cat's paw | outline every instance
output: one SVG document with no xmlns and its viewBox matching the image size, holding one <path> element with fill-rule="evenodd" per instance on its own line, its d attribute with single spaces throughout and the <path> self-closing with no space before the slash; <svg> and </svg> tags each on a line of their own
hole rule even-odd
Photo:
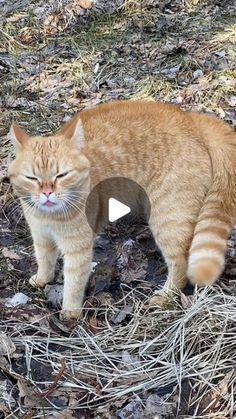
<svg viewBox="0 0 236 419">
<path fill-rule="evenodd" d="M 62 309 L 59 316 L 60 316 L 60 320 L 64 321 L 73 320 L 77 320 L 77 321 L 81 318 L 82 314 L 82 309 L 78 309 L 72 310 Z"/>
<path fill-rule="evenodd" d="M 155 293 L 148 301 L 148 305 L 150 308 L 157 307 L 161 308 L 162 309 L 167 309 L 171 308 L 172 305 L 173 307 L 173 301 L 170 294 L 166 292 L 163 290 L 159 290 L 155 292 Z"/>
<path fill-rule="evenodd" d="M 44 279 L 37 276 L 37 274 L 34 275 L 30 278 L 29 283 L 31 286 L 39 288 L 43 288 L 48 282 L 48 281 Z"/>
</svg>

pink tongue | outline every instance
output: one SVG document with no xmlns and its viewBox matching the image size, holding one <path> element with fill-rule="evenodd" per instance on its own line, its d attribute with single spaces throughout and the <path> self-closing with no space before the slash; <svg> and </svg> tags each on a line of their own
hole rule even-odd
<svg viewBox="0 0 236 419">
<path fill-rule="evenodd" d="M 51 201 L 45 201 L 47 202 L 43 205 L 47 205 L 45 206 L 50 207 L 54 205 Z"/>
</svg>

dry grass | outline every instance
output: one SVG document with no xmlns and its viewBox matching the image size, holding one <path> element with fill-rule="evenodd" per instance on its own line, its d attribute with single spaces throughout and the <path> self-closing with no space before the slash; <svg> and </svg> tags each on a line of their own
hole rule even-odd
<svg viewBox="0 0 236 419">
<path fill-rule="evenodd" d="M 229 295 L 218 288 L 196 292 L 193 297 L 182 296 L 182 304 L 169 311 L 148 311 L 143 304 L 133 300 L 133 311 L 126 325 L 115 325 L 109 320 L 117 311 L 117 307 L 111 306 L 102 311 L 102 315 L 106 320 L 106 327 L 92 335 L 86 322 L 75 327 L 70 336 L 66 337 L 54 332 L 43 326 L 43 316 L 30 324 L 17 323 L 6 319 L 4 326 L 15 345 L 25 353 L 26 380 L 40 400 L 40 394 L 47 405 L 43 411 L 39 401 L 33 405 L 38 411 L 37 416 L 51 417 L 51 408 L 58 410 L 58 406 L 53 401 L 53 393 L 45 396 L 45 389 L 50 389 L 64 364 L 64 369 L 54 387 L 57 393 L 63 395 L 64 390 L 77 394 L 76 403 L 73 409 L 98 408 L 97 412 L 102 411 L 102 407 L 121 401 L 135 394 L 155 388 L 160 390 L 170 386 L 171 390 L 164 398 L 165 402 L 171 402 L 173 394 L 176 394 L 176 403 L 177 417 L 181 417 L 181 411 L 184 400 L 193 416 L 198 418 L 225 417 L 234 417 L 236 396 L 235 379 L 236 346 L 235 339 L 236 315 L 236 295 Z M 52 369 L 53 374 L 50 381 L 36 381 L 32 372 L 41 365 L 46 369 Z M 19 417 L 17 412 L 24 411 L 25 407 L 18 402 L 13 417 Z M 212 413 L 216 408 L 221 414 Z"/>
</svg>

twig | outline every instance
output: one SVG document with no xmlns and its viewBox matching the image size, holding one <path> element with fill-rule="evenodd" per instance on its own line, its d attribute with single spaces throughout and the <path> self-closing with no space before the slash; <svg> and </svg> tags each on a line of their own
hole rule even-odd
<svg viewBox="0 0 236 419">
<path fill-rule="evenodd" d="M 46 398 L 55 390 L 57 386 L 59 381 L 63 375 L 66 369 L 66 365 L 65 358 L 62 358 L 61 361 L 61 367 L 53 382 L 53 383 L 50 384 L 47 390 L 46 390 L 41 393 L 40 392 L 40 396 Z"/>
</svg>

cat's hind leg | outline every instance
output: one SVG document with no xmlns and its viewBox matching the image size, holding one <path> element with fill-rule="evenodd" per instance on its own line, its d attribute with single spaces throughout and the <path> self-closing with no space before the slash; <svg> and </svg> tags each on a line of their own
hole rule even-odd
<svg viewBox="0 0 236 419">
<path fill-rule="evenodd" d="M 178 256 L 168 258 L 165 251 L 165 260 L 167 264 L 168 270 L 168 275 L 165 283 L 163 287 L 155 292 L 153 296 L 149 300 L 149 306 L 157 305 L 161 307 L 165 307 L 169 305 L 170 300 L 174 295 L 176 291 L 181 290 L 186 287 L 187 281 L 186 273 L 187 263 L 187 258 L 183 255 L 179 254 Z"/>
<path fill-rule="evenodd" d="M 164 216 L 160 216 L 159 212 L 153 211 L 150 220 L 150 227 L 155 239 L 155 240 L 163 255 L 168 268 L 168 274 L 167 279 L 163 287 L 155 293 L 148 303 L 151 305 L 157 305 L 162 307 L 168 305 L 169 298 L 178 290 L 185 288 L 187 281 L 186 270 L 187 272 L 187 261 L 189 248 L 192 240 L 196 216 L 194 212 L 175 211 L 171 209 Z"/>
</svg>

